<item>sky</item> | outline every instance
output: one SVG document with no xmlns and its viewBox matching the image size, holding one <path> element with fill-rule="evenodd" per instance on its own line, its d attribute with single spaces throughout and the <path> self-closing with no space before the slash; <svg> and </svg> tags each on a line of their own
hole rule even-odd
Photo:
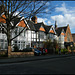
<svg viewBox="0 0 75 75">
<path fill-rule="evenodd" d="M 55 23 L 55 19 L 57 21 L 57 25 L 58 27 L 67 26 L 69 24 L 71 32 L 71 33 L 75 33 L 75 1 L 51 1 L 51 5 L 52 7 L 55 6 L 55 9 L 50 13 L 52 14 L 48 14 L 44 15 L 44 19 L 42 16 L 40 17 L 37 16 L 38 19 L 36 20 L 39 22 L 44 22 L 44 24 L 49 25 L 53 25 L 53 27 Z M 49 5 L 50 5 L 50 1 L 46 4 Z M 47 12 L 51 10 L 48 10 L 48 7 L 46 10 Z"/>
</svg>

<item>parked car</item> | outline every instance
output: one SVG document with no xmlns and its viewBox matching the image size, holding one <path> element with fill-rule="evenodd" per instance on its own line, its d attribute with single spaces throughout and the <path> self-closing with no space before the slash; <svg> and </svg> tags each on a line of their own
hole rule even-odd
<svg viewBox="0 0 75 75">
<path fill-rule="evenodd" d="M 23 51 L 25 52 L 29 52 L 33 51 L 33 48 L 31 47 L 27 48 L 24 48 Z"/>
<path fill-rule="evenodd" d="M 36 48 L 34 48 L 34 55 L 42 55 L 42 52 Z"/>
<path fill-rule="evenodd" d="M 45 48 L 43 48 L 42 53 L 44 55 L 48 53 L 47 49 Z"/>
</svg>

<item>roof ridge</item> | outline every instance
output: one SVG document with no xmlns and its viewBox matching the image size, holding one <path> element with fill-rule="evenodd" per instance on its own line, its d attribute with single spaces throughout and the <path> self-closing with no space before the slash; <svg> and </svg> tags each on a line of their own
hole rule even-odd
<svg viewBox="0 0 75 75">
<path fill-rule="evenodd" d="M 61 28 L 66 27 L 68 26 L 64 26 L 62 27 L 58 27 L 56 28 Z"/>
</svg>

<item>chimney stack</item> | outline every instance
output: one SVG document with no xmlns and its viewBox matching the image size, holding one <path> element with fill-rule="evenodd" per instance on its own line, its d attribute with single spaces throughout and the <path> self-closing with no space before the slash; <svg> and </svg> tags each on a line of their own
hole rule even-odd
<svg viewBox="0 0 75 75">
<path fill-rule="evenodd" d="M 57 29 L 57 21 L 55 21 L 55 29 Z"/>
<path fill-rule="evenodd" d="M 36 25 L 37 23 L 37 16 L 33 16 L 31 19 Z"/>
</svg>

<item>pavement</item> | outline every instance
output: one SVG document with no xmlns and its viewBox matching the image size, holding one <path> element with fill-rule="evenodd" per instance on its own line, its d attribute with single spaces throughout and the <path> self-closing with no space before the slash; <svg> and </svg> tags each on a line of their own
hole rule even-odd
<svg viewBox="0 0 75 75">
<path fill-rule="evenodd" d="M 24 57 L 11 58 L 0 58 L 0 64 L 4 64 L 15 63 L 25 62 L 30 61 L 34 61 L 43 60 L 56 58 L 62 58 L 66 57 L 75 56 L 75 54 L 70 54 L 58 55 L 51 55 L 47 54 L 47 55 L 36 56 Z"/>
</svg>

